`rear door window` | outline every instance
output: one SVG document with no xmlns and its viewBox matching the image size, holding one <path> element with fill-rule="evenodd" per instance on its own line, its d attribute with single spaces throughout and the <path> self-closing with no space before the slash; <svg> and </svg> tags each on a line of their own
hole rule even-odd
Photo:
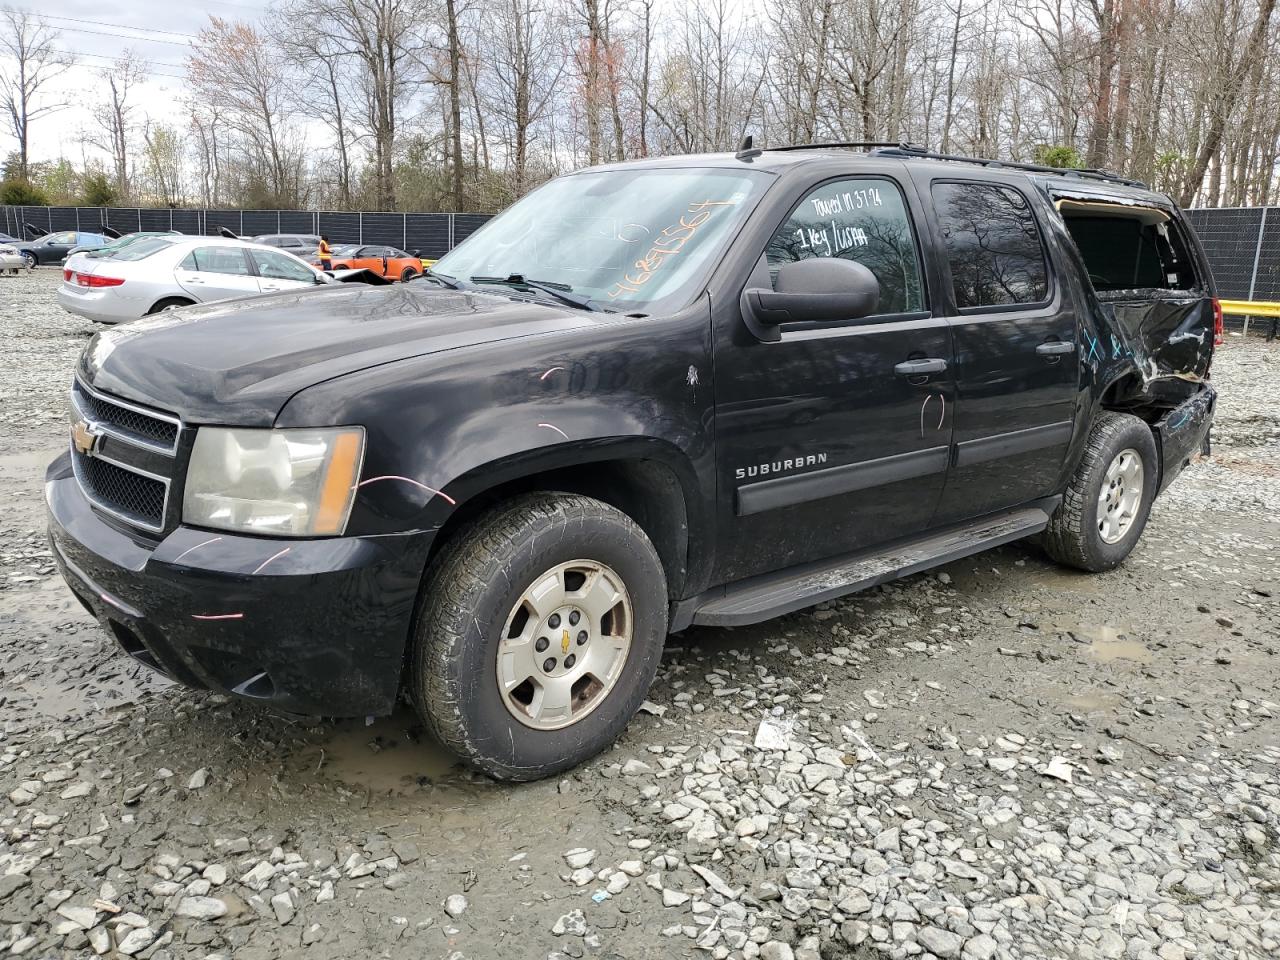
<svg viewBox="0 0 1280 960">
<path fill-rule="evenodd" d="M 237 247 L 205 247 L 194 249 L 180 265 L 181 269 L 220 274 L 239 275 L 250 275 L 249 267 L 242 250 Z"/>
<path fill-rule="evenodd" d="M 916 244 L 904 199 L 897 185 L 888 179 L 866 177 L 837 180 L 820 185 L 804 197 L 771 239 L 765 251 L 772 281 L 776 282 L 778 270 L 784 263 L 826 257 L 854 260 L 869 268 L 880 283 L 880 298 L 877 316 L 916 312 L 924 309 L 923 285 Z"/>
<path fill-rule="evenodd" d="M 1038 226 L 1026 196 L 1017 190 L 1003 185 L 974 182 L 935 182 L 932 187 L 933 201 L 946 252 L 957 308 L 964 309 L 1040 304 L 1048 300 L 1048 268 Z"/>
</svg>

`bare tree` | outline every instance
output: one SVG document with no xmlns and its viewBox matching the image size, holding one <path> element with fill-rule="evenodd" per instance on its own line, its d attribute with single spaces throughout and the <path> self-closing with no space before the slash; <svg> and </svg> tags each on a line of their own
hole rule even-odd
<svg viewBox="0 0 1280 960">
<path fill-rule="evenodd" d="M 248 157 L 272 198 L 280 205 L 293 206 L 299 199 L 298 169 L 300 146 L 288 118 L 292 84 L 270 39 L 251 25 L 211 16 L 209 26 L 201 30 L 186 64 L 189 82 L 198 99 L 217 108 L 226 127 L 237 135 L 247 149 Z"/>
<path fill-rule="evenodd" d="M 74 62 L 74 58 L 57 47 L 58 33 L 50 27 L 45 20 L 25 9 L 6 7 L 0 10 L 0 53 L 6 61 L 0 72 L 0 103 L 3 107 L 7 124 L 18 143 L 18 173 L 25 180 L 30 174 L 29 138 L 31 123 L 67 106 L 65 101 L 40 102 L 41 93 L 57 76 Z"/>
<path fill-rule="evenodd" d="M 138 105 L 135 101 L 136 87 L 147 79 L 148 72 L 145 62 L 133 51 L 126 49 L 112 66 L 95 71 L 98 79 L 101 98 L 94 112 L 97 128 L 88 132 L 83 139 L 111 157 L 117 196 L 122 199 L 129 196 L 129 176 L 130 154 L 136 124 L 135 117 Z"/>
</svg>

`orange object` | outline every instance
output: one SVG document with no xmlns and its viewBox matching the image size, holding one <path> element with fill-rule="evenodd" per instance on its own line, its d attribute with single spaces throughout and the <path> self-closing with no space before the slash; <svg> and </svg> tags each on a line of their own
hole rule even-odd
<svg viewBox="0 0 1280 960">
<path fill-rule="evenodd" d="M 340 535 L 345 524 L 355 488 L 362 444 L 362 434 L 357 430 L 341 433 L 336 439 L 322 490 L 315 528 L 319 535 Z"/>
<path fill-rule="evenodd" d="M 423 272 L 422 260 L 399 249 L 387 245 L 365 245 L 339 245 L 333 252 L 332 269 L 368 269 L 389 280 L 406 280 Z"/>
</svg>

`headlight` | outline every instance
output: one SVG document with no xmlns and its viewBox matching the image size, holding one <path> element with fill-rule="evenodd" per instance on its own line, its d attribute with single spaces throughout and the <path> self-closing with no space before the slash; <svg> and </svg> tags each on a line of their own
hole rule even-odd
<svg viewBox="0 0 1280 960">
<path fill-rule="evenodd" d="M 265 535 L 304 537 L 342 535 L 348 519 L 363 458 L 364 430 L 358 427 L 323 429 L 242 429 L 202 427 L 197 432 L 186 481 L 183 505 L 183 521 L 194 525 Z"/>
</svg>

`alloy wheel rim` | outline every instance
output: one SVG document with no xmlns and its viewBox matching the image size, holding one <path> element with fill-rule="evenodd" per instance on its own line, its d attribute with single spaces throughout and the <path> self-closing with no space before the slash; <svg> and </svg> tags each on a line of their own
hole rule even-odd
<svg viewBox="0 0 1280 960">
<path fill-rule="evenodd" d="M 526 726 L 545 731 L 561 729 L 584 719 L 607 698 L 624 670 L 632 642 L 634 621 L 631 601 L 624 582 L 612 569 L 600 562 L 582 559 L 556 565 L 535 578 L 519 598 L 505 622 L 496 656 L 496 680 L 504 704 L 513 717 Z"/>
<path fill-rule="evenodd" d="M 1142 503 L 1144 482 L 1144 466 L 1140 455 L 1134 448 L 1126 448 L 1115 456 L 1104 474 L 1098 498 L 1096 518 L 1100 537 L 1106 544 L 1114 544 L 1123 538 L 1133 526 Z"/>
</svg>

